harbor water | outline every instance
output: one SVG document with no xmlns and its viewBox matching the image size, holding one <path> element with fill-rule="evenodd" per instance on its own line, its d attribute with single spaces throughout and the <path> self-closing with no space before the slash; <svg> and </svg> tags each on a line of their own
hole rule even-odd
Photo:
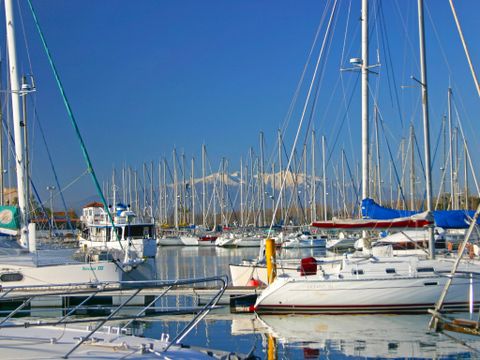
<svg viewBox="0 0 480 360">
<path fill-rule="evenodd" d="M 183 340 L 186 344 L 230 351 L 246 354 L 250 352 L 262 359 L 273 356 L 278 359 L 363 359 L 367 358 L 450 359 L 473 359 L 480 358 L 480 339 L 455 334 L 456 339 L 428 331 L 429 315 L 358 315 L 260 316 L 250 313 L 232 314 L 227 306 L 213 311 Z M 256 257 L 258 253 L 258 248 L 239 248 L 231 249 L 212 247 L 159 247 L 157 255 L 157 269 L 159 279 L 176 279 L 201 277 L 228 274 L 228 265 Z M 159 319 L 141 324 L 145 336 L 158 338 L 163 333 L 172 336 L 184 326 L 191 316 L 182 315 Z M 291 250 L 282 255 L 294 258 L 324 255 L 316 249 Z M 478 314 L 462 314 L 467 318 L 471 315 L 474 319 Z"/>
</svg>

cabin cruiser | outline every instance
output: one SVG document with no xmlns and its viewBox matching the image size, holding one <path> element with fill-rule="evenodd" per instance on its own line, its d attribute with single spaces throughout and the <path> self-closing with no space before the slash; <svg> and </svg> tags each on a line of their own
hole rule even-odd
<svg viewBox="0 0 480 360">
<path fill-rule="evenodd" d="M 79 244 L 82 249 L 87 250 L 104 250 L 119 254 L 115 257 L 126 257 L 132 260 L 146 258 L 155 258 L 157 249 L 155 235 L 155 227 L 153 222 L 144 222 L 137 219 L 135 213 L 122 203 L 117 203 L 111 220 L 108 213 L 100 203 L 92 203 L 85 206 L 82 213 L 81 219 L 83 226 L 82 234 L 79 239 Z"/>
</svg>

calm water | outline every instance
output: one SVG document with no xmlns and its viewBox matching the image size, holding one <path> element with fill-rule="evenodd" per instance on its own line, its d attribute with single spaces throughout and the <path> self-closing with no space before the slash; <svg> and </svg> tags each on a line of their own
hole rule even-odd
<svg viewBox="0 0 480 360">
<path fill-rule="evenodd" d="M 430 318 L 426 315 L 410 315 L 396 316 L 392 315 L 322 316 L 267 316 L 259 317 L 254 314 L 230 314 L 228 308 L 221 308 L 210 315 L 184 340 L 187 344 L 243 353 L 252 352 L 261 359 L 266 358 L 269 347 L 278 359 L 363 359 L 368 358 L 475 359 L 480 358 L 480 354 L 474 349 L 480 349 L 480 338 L 464 337 L 471 349 L 443 335 L 429 333 L 426 329 Z M 161 247 L 158 251 L 157 267 L 159 279 L 170 279 L 199 277 L 228 274 L 228 264 L 257 256 L 258 248 L 233 249 L 226 249 L 211 247 Z M 170 317 L 170 318 L 143 324 L 143 332 L 145 336 L 158 338 L 164 332 L 172 336 L 185 326 L 187 317 Z M 308 250 L 296 251 L 286 253 L 286 257 L 298 257 L 321 255 L 316 251 Z"/>
</svg>

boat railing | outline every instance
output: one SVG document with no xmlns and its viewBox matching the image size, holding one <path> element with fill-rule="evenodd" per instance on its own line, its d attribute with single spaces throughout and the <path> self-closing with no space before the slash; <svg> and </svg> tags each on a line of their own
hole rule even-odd
<svg viewBox="0 0 480 360">
<path fill-rule="evenodd" d="M 51 285 L 0 287 L 0 301 L 19 302 L 21 303 L 0 320 L 0 329 L 11 327 L 55 326 L 78 323 L 86 323 L 97 322 L 94 326 L 89 328 L 88 334 L 80 338 L 78 343 L 62 357 L 67 358 L 98 331 L 102 329 L 107 322 L 114 321 L 128 321 L 118 330 L 125 333 L 127 328 L 134 321 L 146 316 L 148 310 L 152 309 L 159 300 L 165 297 L 174 289 L 185 287 L 195 288 L 195 285 L 203 285 L 207 283 L 216 283 L 218 287 L 208 302 L 203 306 L 162 310 L 155 307 L 153 315 L 155 317 L 167 314 L 181 314 L 194 313 L 192 320 L 170 341 L 166 344 L 162 351 L 166 351 L 173 345 L 178 345 L 205 316 L 216 306 L 226 289 L 228 282 L 228 276 L 216 276 L 193 279 L 136 281 L 101 282 L 89 283 L 52 284 Z M 43 298 L 63 296 L 86 296 L 79 304 L 67 310 L 66 314 L 59 319 L 42 321 L 26 322 L 17 321 L 13 322 L 8 321 L 17 315 L 36 298 Z M 98 296 L 104 296 L 110 294 L 114 296 L 121 296 L 122 300 L 120 304 L 109 308 L 110 312 L 107 316 L 84 317 L 78 318 L 73 317 L 80 310 L 84 310 L 86 305 Z M 158 291 L 150 302 L 134 314 L 119 315 L 120 311 L 132 303 L 132 300 L 143 294 L 147 289 L 150 295 Z"/>
</svg>

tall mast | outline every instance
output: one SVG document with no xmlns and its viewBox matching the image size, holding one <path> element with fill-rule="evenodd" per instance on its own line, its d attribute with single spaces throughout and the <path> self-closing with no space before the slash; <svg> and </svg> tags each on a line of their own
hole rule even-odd
<svg viewBox="0 0 480 360">
<path fill-rule="evenodd" d="M 280 130 L 278 130 L 278 151 L 279 171 L 279 183 L 283 185 L 283 177 L 284 171 L 283 173 L 282 158 L 282 135 Z M 280 210 L 281 218 L 280 216 L 281 221 L 284 220 L 284 215 L 283 194 L 283 189 L 281 185 L 280 187 L 279 195 L 280 205 Z"/>
<path fill-rule="evenodd" d="M 205 172 L 206 164 L 206 147 L 204 143 L 202 146 L 202 201 L 203 223 L 203 227 L 206 228 L 206 222 L 207 224 L 206 217 L 206 213 L 207 215 L 206 208 L 206 170 Z"/>
<path fill-rule="evenodd" d="M 265 187 L 265 178 L 264 157 L 264 134 L 262 130 L 260 133 L 260 158 L 261 156 L 260 163 L 260 193 L 261 191 L 260 196 L 262 204 L 262 218 L 261 225 L 264 226 L 266 225 L 266 211 L 265 206 L 266 208 Z"/>
<path fill-rule="evenodd" d="M 312 130 L 311 137 L 311 153 L 312 161 L 311 178 L 312 176 L 311 183 L 311 220 L 312 222 L 316 220 L 316 182 L 315 161 L 315 145 L 316 141 L 315 136 L 315 130 Z"/>
<path fill-rule="evenodd" d="M 449 151 L 450 173 L 450 186 L 451 208 L 452 210 L 455 209 L 455 185 L 454 176 L 455 168 L 454 170 L 453 147 L 453 139 L 452 116 L 451 101 L 452 93 L 452 89 L 448 87 L 448 116 L 449 138 Z"/>
<path fill-rule="evenodd" d="M 422 100 L 423 119 L 424 137 L 425 166 L 426 186 L 426 200 L 427 202 L 426 207 L 428 212 L 432 212 L 432 190 L 431 169 L 430 146 L 429 119 L 428 104 L 427 79 L 427 71 L 425 53 L 424 15 L 423 14 L 423 0 L 418 0 L 419 39 L 420 55 L 421 76 Z M 431 260 L 435 258 L 435 246 L 433 232 L 433 227 L 429 227 L 428 232 L 430 255 Z"/>
<path fill-rule="evenodd" d="M 151 218 L 154 218 L 154 165 L 153 161 L 151 161 L 150 166 L 150 214 Z"/>
<path fill-rule="evenodd" d="M 326 186 L 327 188 L 326 175 L 326 145 L 325 136 L 322 135 L 322 163 L 323 183 L 323 200 L 324 216 L 324 220 L 327 221 L 327 216 L 328 218 L 327 211 L 327 191 Z"/>
<path fill-rule="evenodd" d="M 240 226 L 243 227 L 244 225 L 244 207 L 243 196 L 244 198 L 243 191 L 243 160 L 241 156 L 240 161 Z"/>
<path fill-rule="evenodd" d="M 191 162 L 191 182 L 190 186 L 191 206 L 191 224 L 195 224 L 195 187 L 194 168 L 195 159 L 196 158 L 192 157 Z"/>
<path fill-rule="evenodd" d="M 374 109 L 375 129 L 376 157 L 377 179 L 378 197 L 378 201 L 381 206 L 382 204 L 382 187 L 381 166 L 381 161 L 379 137 L 378 118 L 378 109 L 375 105 Z"/>
<path fill-rule="evenodd" d="M 21 223 L 21 236 L 20 240 L 23 247 L 28 247 L 28 216 L 26 206 L 27 202 L 25 190 L 26 186 L 23 140 L 21 127 L 20 96 L 20 85 L 17 70 L 17 60 L 13 11 L 12 0 L 5 0 L 6 32 L 9 64 L 10 82 L 10 86 L 14 132 L 17 181 L 17 189 L 18 201 Z"/>
<path fill-rule="evenodd" d="M 163 209 L 163 214 L 164 218 L 163 223 L 164 223 L 168 224 L 169 220 L 169 215 L 167 209 L 167 200 L 168 202 L 167 195 L 167 161 L 165 157 L 163 159 Z"/>
<path fill-rule="evenodd" d="M 369 197 L 369 121 L 369 102 L 368 91 L 369 71 L 368 67 L 369 61 L 368 24 L 368 0 L 362 0 L 362 53 L 361 76 L 362 84 L 361 82 L 362 105 L 362 199 L 365 199 Z"/>
<path fill-rule="evenodd" d="M 308 176 L 307 169 L 307 145 L 305 141 L 303 148 L 303 164 L 304 168 L 303 179 L 303 191 L 304 189 L 303 196 L 303 209 L 304 223 L 308 222 L 307 221 L 307 192 L 308 194 L 307 185 L 308 184 L 307 177 Z"/>
<path fill-rule="evenodd" d="M 463 138 L 464 161 L 464 184 L 465 202 L 464 206 L 465 210 L 469 210 L 468 201 L 469 194 L 468 187 L 468 167 L 467 163 L 468 159 L 468 154 L 467 143 L 465 138 Z"/>
<path fill-rule="evenodd" d="M 178 189 L 177 168 L 177 161 L 176 150 L 174 147 L 173 153 L 173 157 L 174 177 L 174 221 L 175 229 L 179 230 L 178 229 L 179 224 L 178 213 Z"/>
<path fill-rule="evenodd" d="M 410 134 L 411 158 L 411 162 L 410 167 L 411 165 L 410 174 L 410 195 L 411 201 L 410 210 L 414 210 L 416 209 L 415 202 L 415 166 L 414 145 L 414 128 L 412 123 L 410 126 Z"/>
</svg>

